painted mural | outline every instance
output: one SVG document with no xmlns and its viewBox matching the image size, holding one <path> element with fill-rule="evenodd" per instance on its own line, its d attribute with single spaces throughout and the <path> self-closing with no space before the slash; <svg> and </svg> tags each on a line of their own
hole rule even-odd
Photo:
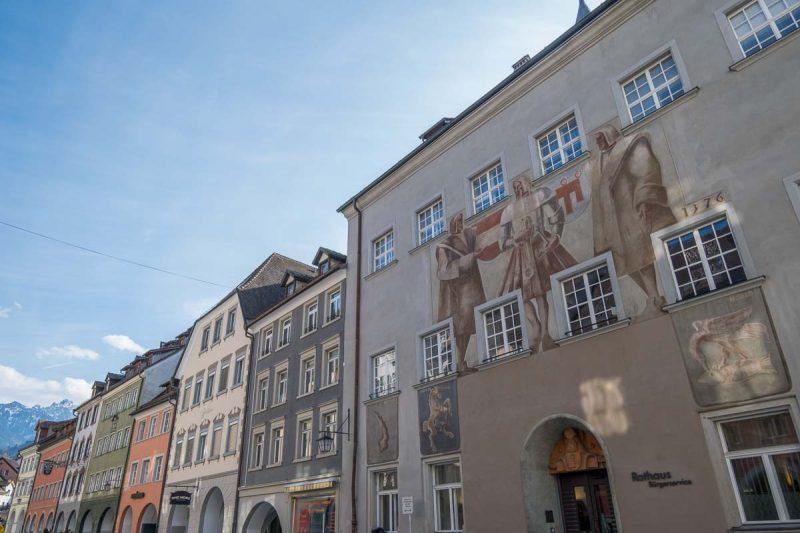
<svg viewBox="0 0 800 533">
<path fill-rule="evenodd" d="M 422 455 L 429 455 L 452 452 L 458 450 L 460 445 L 458 416 L 456 380 L 449 380 L 418 391 L 420 431 L 420 449 Z"/>
<path fill-rule="evenodd" d="M 782 353 L 778 345 L 764 299 L 760 289 L 751 289 L 678 311 L 673 314 L 673 322 L 682 347 L 683 358 L 696 401 L 701 406 L 709 406 L 753 399 L 783 392 L 789 389 L 789 382 L 784 366 Z"/>
<path fill-rule="evenodd" d="M 367 464 L 375 464 L 398 460 L 398 402 L 397 395 L 393 397 L 369 404 L 366 409 L 367 421 Z"/>
<path fill-rule="evenodd" d="M 663 302 L 658 292 L 650 233 L 677 222 L 670 204 L 669 184 L 677 184 L 674 166 L 669 158 L 669 151 L 661 133 L 640 133 L 624 136 L 614 124 L 608 124 L 589 135 L 593 143 L 590 157 L 576 166 L 533 182 L 527 172 L 511 180 L 509 198 L 502 208 L 481 217 L 472 225 L 465 224 L 463 213 L 457 213 L 449 221 L 449 234 L 435 246 L 434 278 L 438 288 L 434 312 L 439 322 L 452 316 L 459 371 L 463 372 L 478 363 L 473 308 L 491 299 L 517 290 L 522 294 L 532 352 L 544 351 L 555 346 L 554 339 L 562 337 L 552 313 L 551 275 L 603 253 L 610 252 L 623 290 L 623 303 L 628 317 L 660 313 Z"/>
</svg>

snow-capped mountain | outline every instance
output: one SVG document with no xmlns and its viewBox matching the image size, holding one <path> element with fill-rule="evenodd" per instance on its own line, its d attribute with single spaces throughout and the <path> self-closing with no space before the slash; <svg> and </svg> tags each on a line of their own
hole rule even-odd
<svg viewBox="0 0 800 533">
<path fill-rule="evenodd" d="M 13 402 L 5 404 L 0 404 L 0 455 L 16 456 L 18 449 L 34 439 L 36 423 L 40 420 L 47 420 L 58 421 L 72 418 L 75 405 L 70 401 L 66 399 L 46 407 L 38 405 L 28 407 L 18 402 Z"/>
</svg>

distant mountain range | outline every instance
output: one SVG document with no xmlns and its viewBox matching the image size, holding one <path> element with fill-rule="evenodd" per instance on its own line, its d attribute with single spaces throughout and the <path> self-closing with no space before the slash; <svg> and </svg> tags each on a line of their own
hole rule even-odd
<svg viewBox="0 0 800 533">
<path fill-rule="evenodd" d="M 54 421 L 67 420 L 73 417 L 74 404 L 68 400 L 63 400 L 46 407 L 38 405 L 28 407 L 18 402 L 0 404 L 0 455 L 6 455 L 13 458 L 17 455 L 19 449 L 32 442 L 35 436 L 35 426 L 39 420 L 49 420 Z"/>
</svg>

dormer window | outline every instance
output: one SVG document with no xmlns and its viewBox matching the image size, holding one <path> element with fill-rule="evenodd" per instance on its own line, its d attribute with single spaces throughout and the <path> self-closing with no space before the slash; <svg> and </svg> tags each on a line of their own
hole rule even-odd
<svg viewBox="0 0 800 533">
<path fill-rule="evenodd" d="M 296 282 L 292 282 L 288 285 L 287 286 L 287 295 L 291 296 L 292 295 L 295 293 L 296 287 Z"/>
<path fill-rule="evenodd" d="M 327 260 L 321 263 L 319 267 L 319 271 L 321 275 L 323 275 L 328 273 L 330 269 L 330 262 L 331 261 Z"/>
</svg>

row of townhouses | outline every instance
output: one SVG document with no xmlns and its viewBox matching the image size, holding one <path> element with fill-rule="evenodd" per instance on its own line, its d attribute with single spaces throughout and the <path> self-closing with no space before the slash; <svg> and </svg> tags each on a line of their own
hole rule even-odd
<svg viewBox="0 0 800 533">
<path fill-rule="evenodd" d="M 421 135 L 421 144 L 339 207 L 348 224 L 346 255 L 321 247 L 310 265 L 274 253 L 185 332 L 98 383 L 72 421 L 39 424 L 36 442 L 24 449 L 9 521 L 12 533 L 248 532 L 269 533 L 526 531 L 536 533 L 800 531 L 800 414 L 796 384 L 800 378 L 797 285 L 800 268 L 800 73 L 800 0 L 607 0 L 590 12 L 581 1 L 577 23 L 542 51 L 515 62 L 512 73 L 456 117 L 442 119 Z"/>
</svg>

